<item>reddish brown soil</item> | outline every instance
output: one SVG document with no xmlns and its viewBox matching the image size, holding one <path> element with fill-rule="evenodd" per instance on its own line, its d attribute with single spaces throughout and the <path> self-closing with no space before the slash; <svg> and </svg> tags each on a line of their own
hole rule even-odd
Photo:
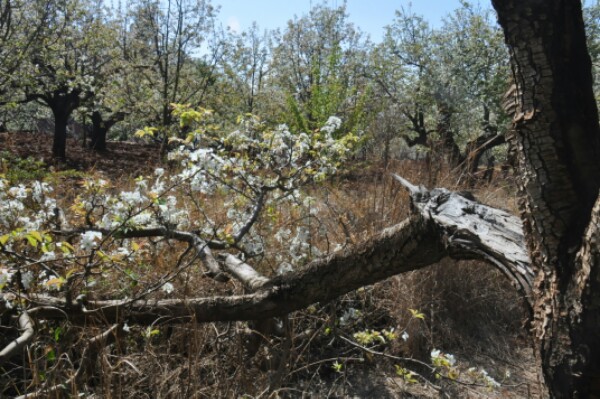
<svg viewBox="0 0 600 399">
<path fill-rule="evenodd" d="M 31 157 L 37 160 L 42 159 L 48 166 L 52 166 L 57 170 L 75 169 L 82 171 L 98 171 L 111 178 L 117 178 L 125 176 L 136 176 L 149 173 L 160 164 L 159 147 L 155 145 L 127 142 L 107 142 L 108 151 L 100 153 L 82 147 L 81 142 L 72 138 L 68 138 L 66 151 L 67 155 L 66 161 L 54 159 L 52 155 L 52 135 L 48 134 L 25 132 L 15 132 L 7 133 L 0 133 L 0 151 L 7 151 L 21 158 Z"/>
</svg>

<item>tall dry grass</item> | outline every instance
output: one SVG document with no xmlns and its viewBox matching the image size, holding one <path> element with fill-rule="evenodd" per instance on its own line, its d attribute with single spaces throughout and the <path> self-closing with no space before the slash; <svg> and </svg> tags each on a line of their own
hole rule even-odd
<svg viewBox="0 0 600 399">
<path fill-rule="evenodd" d="M 524 384 L 497 392 L 474 386 L 468 387 L 447 383 L 446 390 L 453 395 L 479 397 L 523 397 L 528 395 L 528 357 L 523 302 L 499 273 L 484 263 L 446 260 L 432 267 L 398 276 L 346 295 L 328 304 L 317 304 L 279 321 L 279 333 L 258 332 L 258 323 L 190 323 L 171 325 L 165 320 L 158 320 L 153 327 L 160 333 L 149 336 L 145 328 L 134 326 L 114 343 L 98 351 L 88 375 L 67 389 L 72 396 L 116 398 L 351 397 L 435 397 L 439 394 L 426 384 L 407 384 L 395 374 L 395 360 L 365 352 L 343 341 L 358 331 L 392 329 L 409 333 L 406 341 L 399 338 L 375 348 L 392 356 L 419 359 L 428 363 L 431 349 L 438 348 L 457 355 L 463 366 L 483 366 L 498 379 L 508 369 L 514 374 L 509 384 Z M 265 238 L 266 253 L 249 261 L 265 274 L 273 274 L 279 263 L 277 256 L 287 250 L 273 238 L 273 232 L 283 226 L 304 222 L 310 229 L 310 242 L 321 254 L 352 245 L 409 216 L 408 196 L 389 176 L 394 172 L 417 184 L 461 189 L 453 179 L 453 170 L 419 161 L 393 161 L 387 168 L 359 164 L 327 183 L 308 190 L 320 212 L 311 218 L 300 210 L 278 209 L 278 218 L 262 218 L 255 229 Z M 65 381 L 77 368 L 82 342 L 107 327 L 101 325 L 78 328 L 65 323 L 51 323 L 44 327 L 49 335 L 58 328 L 66 332 L 59 343 L 40 340 L 30 349 L 21 369 L 3 373 L 0 385 L 5 392 L 16 394 Z M 244 288 L 233 282 L 220 286 L 203 276 L 199 269 L 193 268 L 177 277 L 175 283 L 188 297 L 242 293 Z M 176 260 L 177 244 L 164 241 L 146 244 L 148 268 L 143 271 L 145 279 L 150 281 L 168 269 Z M 482 202 L 514 210 L 516 198 L 511 180 L 497 179 L 471 189 Z M 218 223 L 226 223 L 223 196 L 210 199 L 211 218 Z M 45 349 L 50 346 L 56 350 L 56 361 L 48 365 Z M 116 190 L 130 189 L 129 182 L 113 181 Z M 424 320 L 414 319 L 408 309 L 417 309 L 425 315 Z M 351 309 L 356 311 L 350 321 L 340 322 Z"/>
</svg>

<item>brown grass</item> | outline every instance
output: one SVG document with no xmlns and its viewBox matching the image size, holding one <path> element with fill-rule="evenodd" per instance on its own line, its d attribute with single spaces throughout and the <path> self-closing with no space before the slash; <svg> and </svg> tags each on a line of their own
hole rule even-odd
<svg viewBox="0 0 600 399">
<path fill-rule="evenodd" d="M 361 330 L 406 329 L 410 336 L 406 343 L 400 339 L 375 348 L 390 355 L 420 359 L 428 363 L 432 347 L 457 355 L 461 369 L 483 367 L 500 382 L 508 369 L 512 376 L 499 391 L 435 380 L 452 397 L 536 397 L 531 352 L 523 322 L 526 316 L 522 300 L 498 272 L 484 263 L 446 260 L 432 267 L 398 276 L 346 295 L 329 304 L 319 304 L 290 315 L 287 320 L 281 320 L 284 335 L 256 335 L 253 323 L 191 323 L 171 326 L 159 320 L 154 327 L 160 333 L 148 338 L 145 329 L 134 326 L 115 343 L 101 350 L 95 360 L 96 371 L 68 389 L 73 396 L 84 393 L 97 397 L 114 398 L 349 397 L 437 397 L 437 393 L 426 384 L 408 384 L 395 374 L 396 361 L 362 351 L 342 340 Z M 433 171 L 426 162 L 396 161 L 385 170 L 373 165 L 359 165 L 324 185 L 310 189 L 320 211 L 318 217 L 311 220 L 311 244 L 325 254 L 338 246 L 352 245 L 408 216 L 408 196 L 389 176 L 390 171 L 399 174 L 416 184 L 457 188 L 451 172 L 439 165 Z M 107 327 L 100 324 L 80 329 L 65 323 L 49 323 L 40 332 L 38 341 L 31 346 L 21 368 L 5 370 L 0 378 L 0 388 L 7 395 L 63 382 L 76 370 L 83 342 Z M 263 218 L 255 228 L 267 238 L 265 256 L 250 261 L 266 274 L 272 273 L 277 267 L 276 255 L 285 251 L 272 237 L 272 232 L 303 217 L 299 211 L 279 209 L 276 221 Z M 242 293 L 242 287 L 233 283 L 217 286 L 194 266 L 173 281 L 188 296 Z M 149 268 L 143 270 L 144 281 L 150 281 L 169 270 L 181 248 L 176 243 L 146 244 Z M 516 197 L 514 187 L 510 180 L 499 179 L 472 189 L 481 202 L 515 211 Z M 116 190 L 129 188 L 127 173 L 96 161 L 94 172 L 110 178 Z M 223 198 L 212 198 L 210 204 L 211 218 L 224 223 Z M 339 324 L 340 317 L 351 308 L 360 311 L 360 315 L 344 326 Z M 98 295 L 114 294 L 114 284 L 125 284 L 115 276 Z M 412 318 L 408 309 L 417 309 L 425 314 L 424 321 Z M 50 339 L 57 327 L 66 332 L 59 341 Z M 47 350 L 55 350 L 57 360 L 48 362 Z M 144 284 L 132 288 L 130 295 L 144 291 Z M 336 361 L 343 365 L 341 372 L 336 372 L 332 366 Z M 64 200 L 72 201 L 66 189 Z M 134 167 L 135 174 L 145 167 Z"/>
</svg>

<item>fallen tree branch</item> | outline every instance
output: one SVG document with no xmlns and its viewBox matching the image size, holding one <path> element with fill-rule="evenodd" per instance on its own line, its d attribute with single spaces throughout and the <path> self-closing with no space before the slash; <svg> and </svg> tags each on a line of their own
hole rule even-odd
<svg viewBox="0 0 600 399">
<path fill-rule="evenodd" d="M 125 318 L 131 323 L 150 324 L 159 317 L 172 318 L 173 322 L 182 322 L 186 320 L 194 320 L 198 322 L 215 321 L 252 320 L 281 316 L 306 307 L 317 302 L 326 302 L 363 286 L 375 283 L 397 274 L 421 268 L 439 261 L 447 254 L 432 223 L 419 216 L 414 216 L 397 225 L 385 230 L 361 245 L 343 250 L 312 262 L 303 270 L 275 278 L 262 285 L 255 293 L 243 295 L 202 298 L 172 299 L 73 301 L 69 303 L 64 299 L 46 295 L 20 296 L 36 306 L 48 306 L 38 316 L 46 318 L 62 318 L 63 314 L 51 308 L 67 309 L 71 322 L 80 322 L 90 317 L 97 317 L 105 322 L 114 323 Z M 8 300 L 17 299 L 9 294 L 2 294 Z"/>
<path fill-rule="evenodd" d="M 530 259 L 525 244 L 522 223 L 519 218 L 501 209 L 493 208 L 477 202 L 469 193 L 459 193 L 440 188 L 428 190 L 422 186 L 415 186 L 402 177 L 393 175 L 409 192 L 413 211 L 432 221 L 439 230 L 440 238 L 444 243 L 449 256 L 456 259 L 479 259 L 487 262 L 499 269 L 526 300 L 530 308 L 532 307 L 531 290 L 534 275 L 530 267 Z"/>
<path fill-rule="evenodd" d="M 518 218 L 502 210 L 485 206 L 462 195 L 443 189 L 430 190 L 413 185 L 401 177 L 395 176 L 409 190 L 415 214 L 402 222 L 387 229 L 363 243 L 343 250 L 309 263 L 304 269 L 268 280 L 256 272 L 253 268 L 234 257 L 225 256 L 225 270 L 243 283 L 252 293 L 234 296 L 219 296 L 204 298 L 124 300 L 87 300 L 70 301 L 48 295 L 20 296 L 36 306 L 44 307 L 39 316 L 45 318 L 62 318 L 63 314 L 52 308 L 62 309 L 69 314 L 71 322 L 81 322 L 90 317 L 96 317 L 110 324 L 126 319 L 131 323 L 149 325 L 159 318 L 166 318 L 175 323 L 193 320 L 197 322 L 247 320 L 257 320 L 281 316 L 318 302 L 325 303 L 355 289 L 381 281 L 391 276 L 425 267 L 449 256 L 458 259 L 481 259 L 500 269 L 510 280 L 529 303 L 533 273 L 529 266 L 529 258 L 525 248 L 521 223 Z M 167 237 L 194 241 L 188 234 L 168 232 Z M 5 300 L 14 300 L 9 294 L 3 294 Z"/>
<path fill-rule="evenodd" d="M 269 282 L 269 279 L 259 273 L 252 267 L 231 254 L 224 254 L 223 261 L 226 271 L 230 274 L 234 276 L 237 280 L 241 281 L 245 288 L 249 289 L 251 291 L 255 291 Z"/>
</svg>

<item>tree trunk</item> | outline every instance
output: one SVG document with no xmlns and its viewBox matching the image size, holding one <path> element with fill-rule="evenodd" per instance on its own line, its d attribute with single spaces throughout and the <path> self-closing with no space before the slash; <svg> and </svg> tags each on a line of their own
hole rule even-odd
<svg viewBox="0 0 600 399">
<path fill-rule="evenodd" d="M 108 132 L 115 124 L 124 120 L 126 115 L 126 112 L 117 112 L 111 113 L 108 117 L 104 118 L 99 110 L 92 113 L 92 133 L 91 137 L 90 148 L 99 152 L 107 151 L 106 140 Z"/>
<path fill-rule="evenodd" d="M 483 155 L 487 151 L 506 142 L 504 135 L 492 130 L 485 132 L 480 136 L 473 140 L 467 143 L 463 165 L 465 170 L 470 178 L 474 177 L 477 171 Z"/>
<path fill-rule="evenodd" d="M 439 141 L 443 155 L 447 157 L 449 165 L 453 167 L 457 166 L 463 162 L 463 157 L 455 140 L 451 124 L 452 112 L 450 109 L 449 105 L 439 100 L 437 105 L 438 111 L 437 132 L 439 137 Z"/>
<path fill-rule="evenodd" d="M 492 0 L 509 47 L 514 78 L 520 96 L 514 120 L 521 178 L 520 187 L 524 195 L 522 214 L 527 241 L 536 275 L 534 286 L 534 339 L 540 365 L 551 398 L 600 397 L 600 297 L 598 221 L 599 204 L 594 208 L 600 184 L 600 128 L 598 124 L 598 112 L 592 89 L 591 62 L 586 46 L 581 4 L 580 0 Z"/>
<path fill-rule="evenodd" d="M 54 116 L 54 134 L 52 151 L 55 158 L 66 159 L 66 149 L 67 127 L 69 117 L 70 113 L 62 107 L 58 106 L 51 108 Z"/>
<path fill-rule="evenodd" d="M 106 136 L 109 129 L 103 121 L 100 112 L 94 111 L 91 118 L 92 120 L 92 131 L 90 143 L 90 148 L 96 151 L 101 152 L 106 151 Z"/>
</svg>

